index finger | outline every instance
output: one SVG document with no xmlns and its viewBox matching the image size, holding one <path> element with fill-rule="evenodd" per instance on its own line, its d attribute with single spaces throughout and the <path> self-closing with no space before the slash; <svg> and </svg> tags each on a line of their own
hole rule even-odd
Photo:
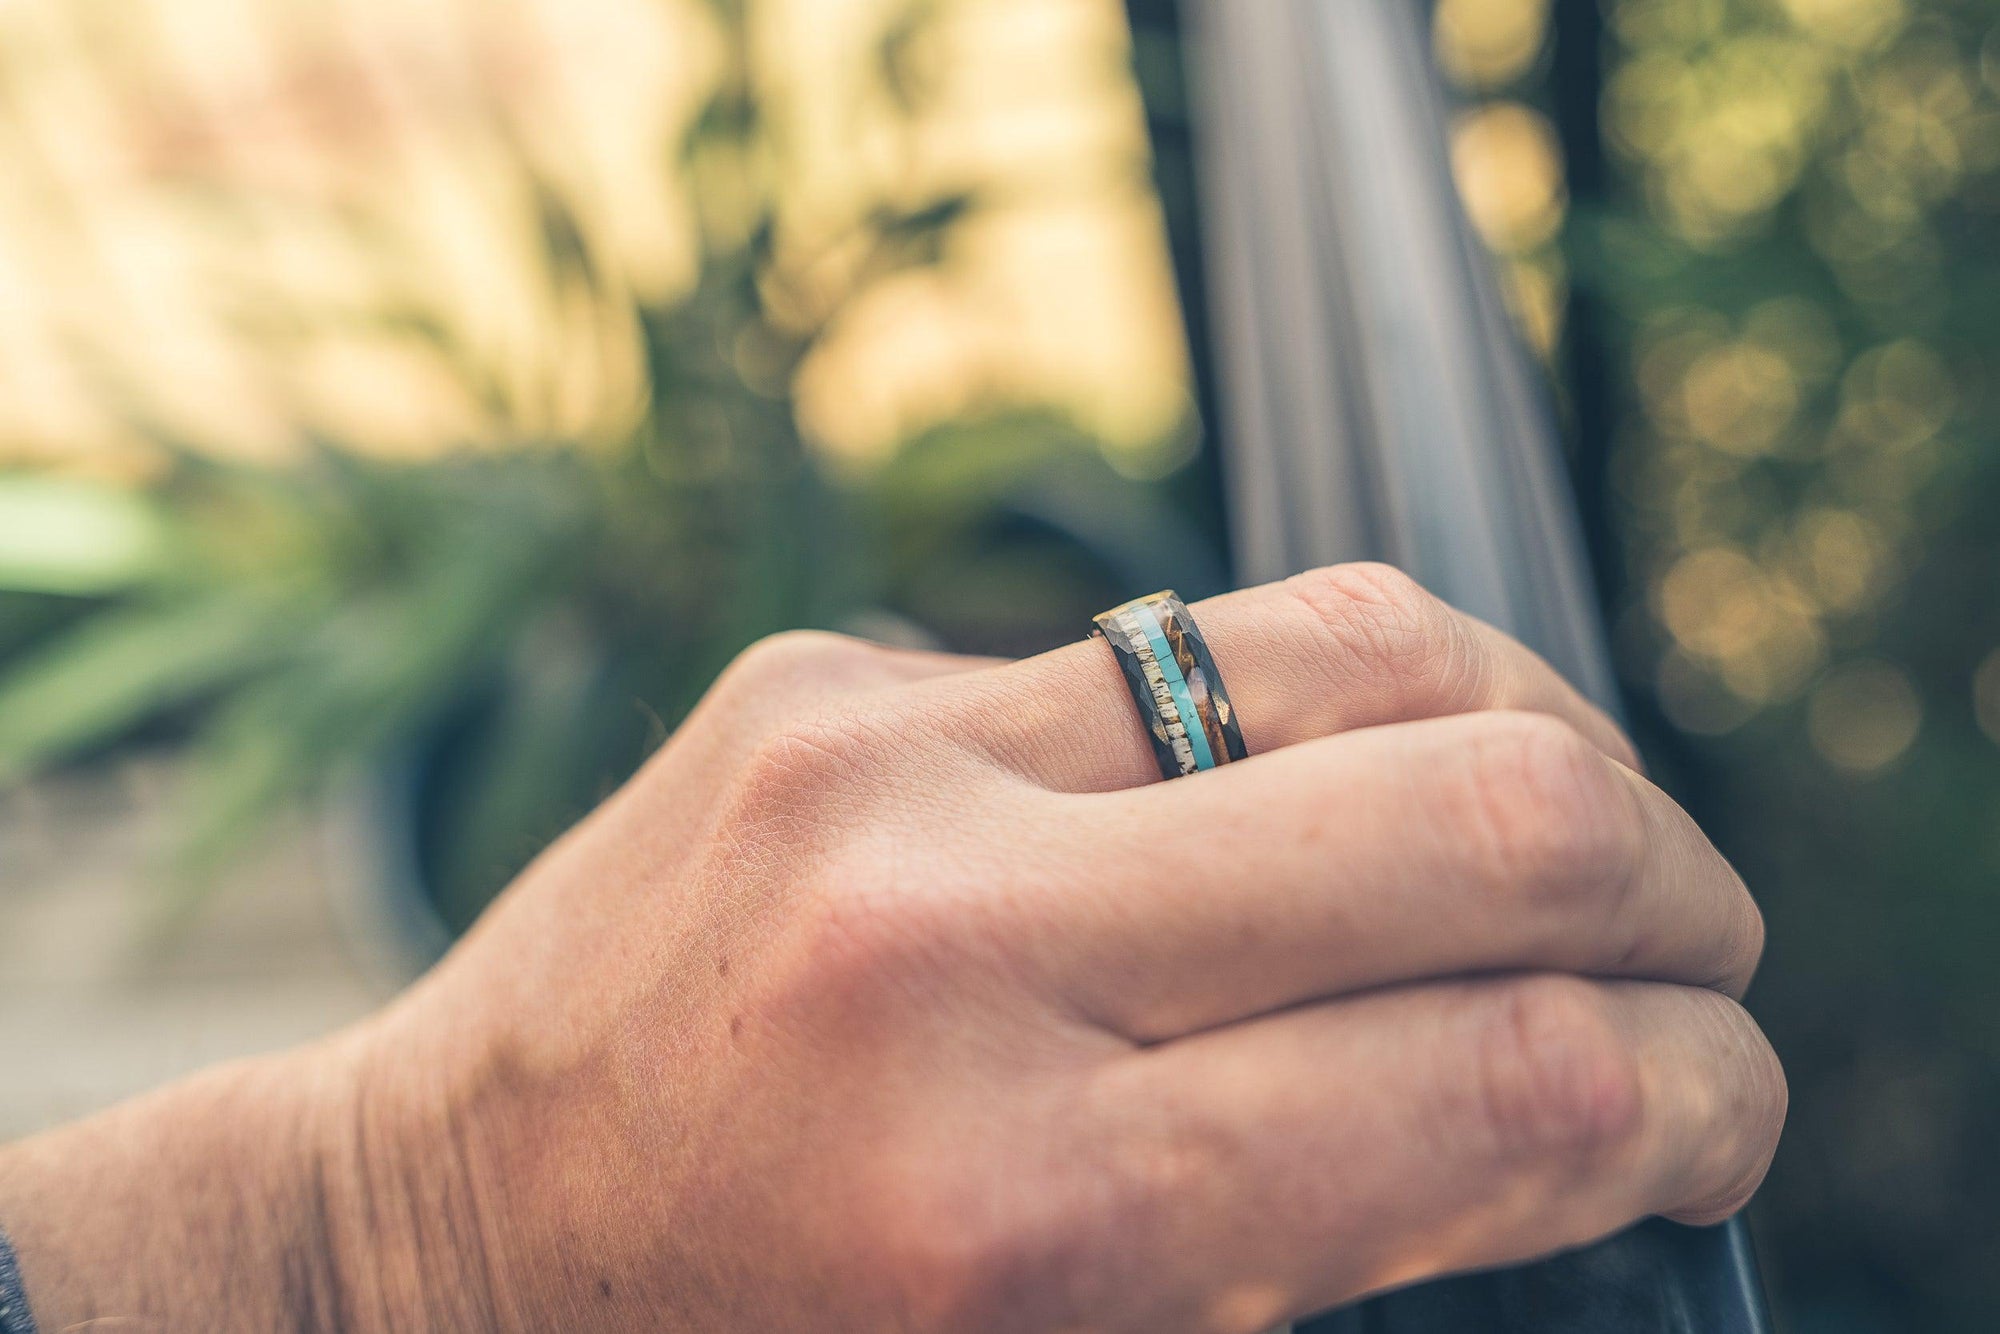
<svg viewBox="0 0 2000 1334">
<path fill-rule="evenodd" d="M 1202 601 L 1191 608 L 1226 685 L 1251 754 L 1358 728 L 1497 708 L 1551 714 L 1567 721 L 1613 759 L 1637 769 L 1637 753 L 1617 725 L 1531 650 L 1495 628 L 1453 609 L 1391 566 L 1350 563 Z M 1063 791 L 1107 791 L 1143 785 L 1160 777 L 1146 729 L 1107 644 L 1092 640 L 956 679 L 949 688 L 966 702 L 975 721 L 969 740 L 1033 780 Z"/>
</svg>

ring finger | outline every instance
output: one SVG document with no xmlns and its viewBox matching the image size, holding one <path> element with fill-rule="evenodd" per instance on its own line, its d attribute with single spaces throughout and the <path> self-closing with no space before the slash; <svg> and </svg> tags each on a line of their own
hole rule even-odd
<svg viewBox="0 0 2000 1334">
<path fill-rule="evenodd" d="M 1479 710 L 1510 709 L 1547 713 L 1562 718 L 1620 763 L 1637 769 L 1637 755 L 1616 725 L 1524 645 L 1484 623 L 1455 611 L 1391 567 L 1361 564 L 1319 570 L 1285 581 L 1206 600 L 1192 608 L 1232 698 L 1248 749 L 1253 755 L 1355 728 Z M 1160 776 L 1147 733 L 1106 643 L 1088 640 L 1021 662 L 960 676 L 948 687 L 973 725 L 970 741 L 1036 781 L 1069 792 L 1116 790 L 1156 782 Z"/>
</svg>

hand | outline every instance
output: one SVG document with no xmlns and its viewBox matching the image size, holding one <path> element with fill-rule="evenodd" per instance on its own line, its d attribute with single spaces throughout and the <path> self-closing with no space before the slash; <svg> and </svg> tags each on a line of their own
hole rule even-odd
<svg viewBox="0 0 2000 1334">
<path fill-rule="evenodd" d="M 1086 641 L 1016 665 L 896 652 L 823 635 L 784 635 L 747 653 L 645 771 L 527 872 L 442 966 L 381 1017 L 327 1045 L 236 1077 L 312 1090 L 281 1098 L 285 1143 L 273 1198 L 309 1208 L 311 1227 L 282 1227 L 297 1323 L 367 1329 L 1030 1331 L 1058 1329 L 1252 1331 L 1390 1286 L 1578 1245 L 1653 1213 L 1704 1223 L 1733 1213 L 1761 1180 L 1784 1116 L 1784 1078 L 1739 998 L 1761 953 L 1762 922 L 1740 882 L 1682 812 L 1640 776 L 1625 738 L 1530 652 L 1381 568 L 1355 565 L 1211 601 L 1194 609 L 1236 701 L 1251 760 L 1163 785 L 1107 645 Z M 0 1205 L 35 1290 L 35 1206 L 13 1215 L 0 1157 Z M 83 1268 L 49 1259 L 65 1294 L 90 1289 Z"/>
</svg>

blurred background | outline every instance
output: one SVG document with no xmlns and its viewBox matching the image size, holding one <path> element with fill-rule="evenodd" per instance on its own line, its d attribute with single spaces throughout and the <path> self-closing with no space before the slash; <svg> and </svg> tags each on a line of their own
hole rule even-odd
<svg viewBox="0 0 2000 1334">
<path fill-rule="evenodd" d="M 0 1136 L 33 1131 L 210 1059 L 298 1040 L 366 1011 L 431 959 L 535 851 L 631 771 L 744 643 L 801 623 L 985 652 L 1023 653 L 1072 638 L 1102 604 L 1168 584 L 1192 598 L 1227 586 L 1227 540 L 1189 365 L 1135 72 L 1171 57 L 1112 0 L 9 0 L 0 10 L 0 1051 Z M 1793 1122 L 1753 1219 L 1784 1328 L 1797 1331 L 1985 1331 L 2000 1308 L 2000 969 L 2000 21 L 1990 0 L 1438 0 L 1429 12 L 1437 63 L 1457 102 L 1449 164 L 1561 413 L 1620 671 L 1658 774 L 1738 862 L 1768 911 L 1773 946 L 1753 1000 L 1793 1077 Z"/>
</svg>

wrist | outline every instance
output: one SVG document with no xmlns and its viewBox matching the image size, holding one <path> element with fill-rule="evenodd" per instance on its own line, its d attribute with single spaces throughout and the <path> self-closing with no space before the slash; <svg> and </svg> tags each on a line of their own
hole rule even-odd
<svg viewBox="0 0 2000 1334">
<path fill-rule="evenodd" d="M 383 1331 L 525 1327 L 520 1306 L 496 1290 L 498 1194 L 502 1180 L 489 1107 L 500 1101 L 462 1066 L 396 1045 L 380 1024 L 372 1024 L 307 1048 L 219 1067 L 56 1131 L 0 1148 L 0 1223 L 15 1244 L 33 1313 L 42 1329 L 55 1330 L 106 1319 L 138 1319 L 164 1331 Z"/>
<path fill-rule="evenodd" d="M 376 1023 L 343 1039 L 339 1053 L 342 1095 L 320 1106 L 310 1134 L 320 1266 L 331 1307 L 319 1327 L 367 1334 L 436 1329 L 484 1330 L 506 1327 L 494 1281 L 498 1268 L 494 1174 L 481 1168 L 487 1133 L 473 1092 L 453 1063 L 398 1044 L 395 1026 Z"/>
<path fill-rule="evenodd" d="M 583 1163 L 570 1151 L 586 1119 L 616 1097 L 600 1051 L 523 1039 L 429 995 L 429 1004 L 399 1006 L 352 1036 L 346 1055 L 348 1097 L 317 1131 L 323 1245 L 330 1286 L 343 1303 L 337 1328 L 356 1331 L 664 1328 L 667 1316 L 618 1275 L 635 1264 L 656 1273 L 674 1263 L 659 1239 L 627 1226 L 627 1209 L 660 1210 L 662 1183 L 635 1198 L 629 1184 L 658 1167 L 659 1146 L 632 1145 L 617 1124 L 602 1124 L 587 1134 L 597 1151 Z"/>
<path fill-rule="evenodd" d="M 13 1239 L 32 1310 L 43 1329 L 63 1329 L 97 1320 L 128 1318 L 165 1330 L 262 1331 L 330 1327 L 314 1318 L 333 1301 L 325 1265 L 313 1126 L 323 1104 L 343 1097 L 336 1071 L 302 1054 L 242 1062 L 211 1070 L 82 1122 L 0 1149 L 0 1223 Z"/>
</svg>

